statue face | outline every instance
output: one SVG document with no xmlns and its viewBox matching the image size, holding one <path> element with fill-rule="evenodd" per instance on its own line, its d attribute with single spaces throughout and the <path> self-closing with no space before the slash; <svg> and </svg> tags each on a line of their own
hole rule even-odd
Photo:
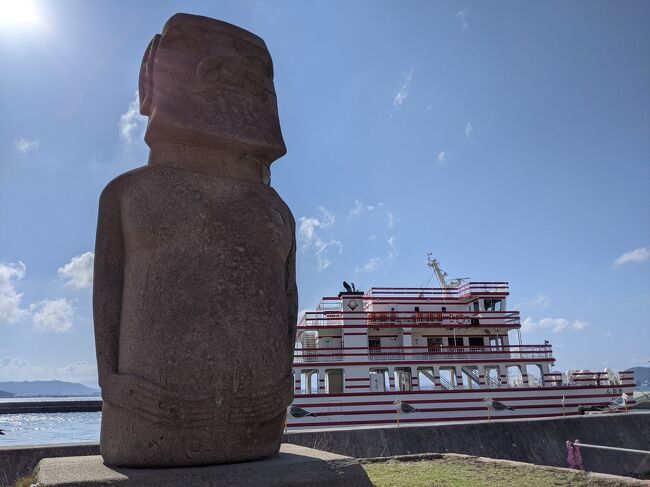
<svg viewBox="0 0 650 487">
<path fill-rule="evenodd" d="M 262 40 L 247 32 L 229 24 L 205 17 L 177 14 L 168 23 L 149 54 L 154 60 L 148 62 L 150 67 L 148 100 L 150 105 L 147 111 L 150 119 L 145 141 L 150 145 L 159 141 L 199 144 L 237 151 L 269 164 L 286 153 L 279 122 L 273 79 L 272 60 Z"/>
</svg>

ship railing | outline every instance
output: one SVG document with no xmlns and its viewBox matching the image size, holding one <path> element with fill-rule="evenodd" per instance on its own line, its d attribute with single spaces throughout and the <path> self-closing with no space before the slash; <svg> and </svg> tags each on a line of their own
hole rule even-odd
<svg viewBox="0 0 650 487">
<path fill-rule="evenodd" d="M 551 345 L 478 346 L 448 347 L 437 346 L 395 346 L 373 347 L 300 348 L 295 350 L 294 361 L 298 363 L 311 362 L 373 361 L 414 360 L 418 361 L 445 360 L 455 361 L 468 360 L 485 360 L 490 361 L 519 359 L 523 360 L 542 359 L 552 359 L 552 350 Z"/>
<path fill-rule="evenodd" d="M 604 385 L 609 385 L 620 386 L 622 382 L 623 373 L 614 374 L 614 377 L 610 377 L 607 372 L 603 372 L 583 370 L 581 371 L 572 371 L 568 376 L 566 381 L 567 385 L 580 385 L 584 386 L 589 385 L 595 385 L 599 386 Z"/>
<path fill-rule="evenodd" d="M 368 326 L 389 326 L 402 327 L 434 325 L 455 326 L 516 326 L 520 324 L 520 315 L 518 311 L 484 311 L 478 312 L 472 311 L 436 312 L 420 311 L 416 312 L 382 311 L 368 311 L 365 318 Z M 346 317 L 346 322 L 354 322 L 355 317 Z M 355 319 L 359 321 L 363 318 L 359 317 Z"/>
<path fill-rule="evenodd" d="M 456 311 L 452 312 L 418 311 L 401 312 L 397 311 L 351 311 L 331 310 L 329 311 L 317 311 L 304 313 L 298 326 L 302 329 L 313 329 L 325 327 L 348 327 L 352 328 L 381 327 L 467 327 L 472 326 L 495 327 L 516 327 L 520 325 L 520 315 L 518 311 Z"/>
<path fill-rule="evenodd" d="M 408 298 L 443 298 L 447 297 L 454 298 L 464 297 L 473 294 L 508 294 L 509 290 L 508 282 L 468 282 L 459 287 L 437 288 L 372 288 L 365 294 L 369 298 L 395 297 Z"/>
</svg>

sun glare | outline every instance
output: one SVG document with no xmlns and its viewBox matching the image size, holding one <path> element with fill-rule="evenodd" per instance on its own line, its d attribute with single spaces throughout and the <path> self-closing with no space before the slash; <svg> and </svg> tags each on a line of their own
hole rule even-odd
<svg viewBox="0 0 650 487">
<path fill-rule="evenodd" d="M 0 24 L 3 30 L 9 27 L 17 27 L 30 25 L 38 23 L 39 19 L 38 12 L 33 2 L 29 0 L 0 0 Z"/>
</svg>

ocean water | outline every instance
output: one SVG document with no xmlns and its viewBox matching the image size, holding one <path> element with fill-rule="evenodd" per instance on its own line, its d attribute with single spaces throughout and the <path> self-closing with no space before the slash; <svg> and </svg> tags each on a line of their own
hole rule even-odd
<svg viewBox="0 0 650 487">
<path fill-rule="evenodd" d="M 0 428 L 6 433 L 0 436 L 0 446 L 35 445 L 84 442 L 99 442 L 101 412 L 85 412 L 83 413 L 51 413 L 43 414 L 37 413 L 0 415 Z"/>
<path fill-rule="evenodd" d="M 0 428 L 6 433 L 0 436 L 0 446 L 36 445 L 85 442 L 98 442 L 101 422 L 101 412 L 83 412 L 79 413 L 38 413 L 16 414 L 0 414 Z M 100 397 L 67 397 L 63 398 L 57 397 L 39 397 L 37 398 L 18 398 L 0 399 L 0 402 L 30 402 L 80 400 L 98 400 Z"/>
</svg>

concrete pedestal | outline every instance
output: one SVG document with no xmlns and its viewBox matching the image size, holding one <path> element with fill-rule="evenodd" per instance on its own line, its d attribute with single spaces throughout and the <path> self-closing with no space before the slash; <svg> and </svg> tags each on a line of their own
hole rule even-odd
<svg viewBox="0 0 650 487">
<path fill-rule="evenodd" d="M 306 487 L 371 487 L 371 483 L 362 467 L 355 459 L 327 452 L 290 444 L 283 444 L 279 455 L 268 459 L 252 462 L 203 467 L 156 469 L 138 469 L 114 468 L 104 465 L 101 455 L 41 459 L 36 469 L 37 480 L 39 487 L 90 487 L 111 485 L 148 487 L 189 486 L 269 487 L 273 486 Z"/>
</svg>

